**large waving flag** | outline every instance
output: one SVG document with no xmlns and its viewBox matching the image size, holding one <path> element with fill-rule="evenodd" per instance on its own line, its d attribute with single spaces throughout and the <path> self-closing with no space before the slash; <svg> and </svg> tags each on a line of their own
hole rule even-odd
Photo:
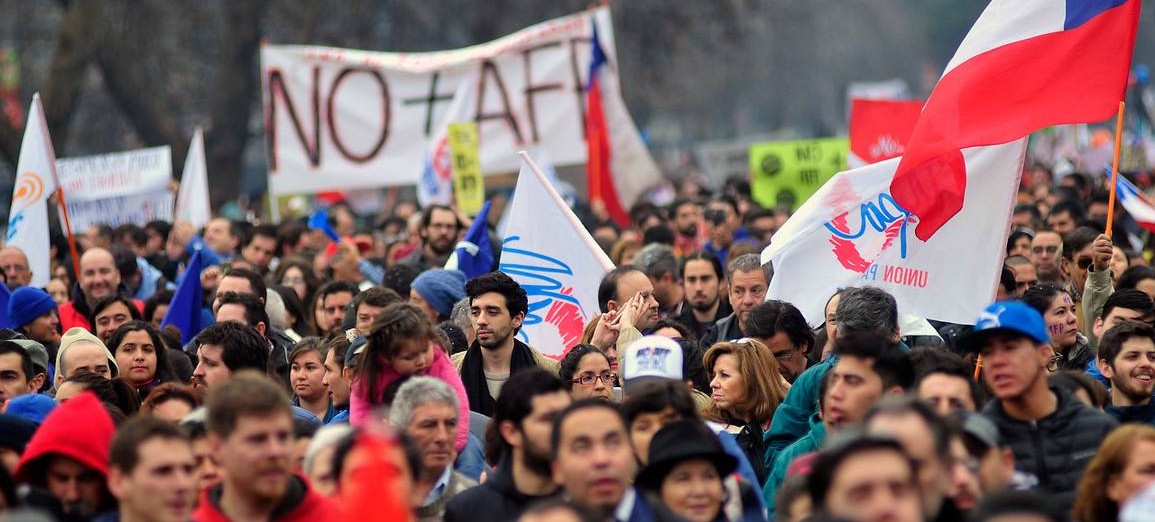
<svg viewBox="0 0 1155 522">
<path fill-rule="evenodd" d="M 198 229 L 203 228 L 211 218 L 211 209 L 207 177 L 207 164 L 205 154 L 202 129 L 197 126 L 189 148 L 176 201 L 174 223 L 182 221 L 191 223 Z"/>
<path fill-rule="evenodd" d="M 813 326 L 823 322 L 825 301 L 840 287 L 875 286 L 894 294 L 902 314 L 962 324 L 972 324 L 979 311 L 994 299 L 1005 249 L 1007 220 L 1014 202 L 1026 148 L 1026 139 L 1007 144 L 963 150 L 963 160 L 973 182 L 966 184 L 965 202 L 958 216 L 926 242 L 913 240 L 913 230 L 919 220 L 893 198 L 889 190 L 900 160 L 895 158 L 838 174 L 825 184 L 780 228 L 762 254 L 763 263 L 772 262 L 778 276 L 773 277 L 766 298 L 784 300 L 797 306 Z"/>
<path fill-rule="evenodd" d="M 457 243 L 455 250 L 447 261 L 444 269 L 451 270 L 459 270 L 465 274 L 467 278 L 471 279 L 491 271 L 493 267 L 494 257 L 488 231 L 488 214 L 490 207 L 490 201 L 486 201 L 479 212 L 474 218 L 472 223 L 463 240 Z"/>
<path fill-rule="evenodd" d="M 1114 114 L 1124 96 L 1141 5 L 1140 0 L 993 0 L 966 36 L 928 100 L 908 144 L 890 189 L 895 201 L 920 219 L 915 234 L 925 242 L 963 209 L 968 177 L 963 148 L 1008 143 L 1050 125 L 1101 121 Z"/>
<path fill-rule="evenodd" d="M 601 73 L 608 63 L 600 40 L 595 17 L 590 19 L 593 20 L 592 53 L 586 93 L 587 182 L 591 204 L 601 202 L 612 219 L 622 226 L 629 225 L 629 217 L 619 197 L 613 177 L 611 139 L 603 101 Z"/>
<path fill-rule="evenodd" d="M 200 332 L 204 325 L 201 325 L 203 301 L 203 292 L 200 278 L 202 269 L 202 255 L 205 249 L 198 249 L 193 254 L 189 261 L 180 283 L 162 320 L 161 326 L 174 325 L 181 331 L 182 343 L 187 344 Z"/>
<path fill-rule="evenodd" d="M 59 186 L 56 170 L 56 159 L 39 94 L 35 93 L 32 99 L 17 165 L 17 172 L 8 222 L 6 241 L 7 245 L 21 248 L 27 257 L 32 274 L 30 286 L 44 287 L 51 278 L 51 266 L 48 212 L 46 203 Z"/>
<path fill-rule="evenodd" d="M 502 232 L 504 239 L 499 270 L 508 274 L 524 288 L 529 297 L 529 311 L 518 335 L 524 342 L 553 357 L 560 357 L 570 348 L 579 343 L 583 328 L 588 320 L 598 313 L 597 289 L 602 278 L 613 267 L 612 263 L 581 224 L 528 154 L 522 151 L 523 162 L 513 196 L 509 204 L 507 226 Z"/>
</svg>

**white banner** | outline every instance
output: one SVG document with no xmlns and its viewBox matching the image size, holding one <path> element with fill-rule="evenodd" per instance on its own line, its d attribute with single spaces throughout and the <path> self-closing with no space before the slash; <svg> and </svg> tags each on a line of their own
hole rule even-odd
<svg viewBox="0 0 1155 522">
<path fill-rule="evenodd" d="M 549 182 L 545 175 L 523 151 L 524 163 L 507 210 L 508 221 L 505 229 L 500 231 L 504 237 L 499 269 L 517 281 L 528 294 L 529 310 L 518 336 L 523 341 L 549 356 L 559 358 L 570 348 L 579 343 L 585 323 L 599 312 L 597 290 L 602 277 L 614 266 Z"/>
<path fill-rule="evenodd" d="M 44 287 L 52 276 L 47 201 L 57 189 L 57 174 L 55 170 L 55 155 L 39 94 L 33 96 L 17 164 L 17 170 L 6 234 L 6 245 L 22 249 L 28 259 L 32 276 L 30 282 L 31 286 Z"/>
<path fill-rule="evenodd" d="M 603 93 L 614 153 L 613 172 L 626 173 L 614 181 L 627 208 L 645 188 L 660 180 L 660 174 L 644 146 L 620 96 L 609 9 L 602 8 L 544 22 L 495 41 L 468 48 L 428 53 L 388 53 L 317 47 L 265 45 L 261 51 L 264 105 L 270 168 L 269 190 L 273 195 L 418 183 L 425 165 L 425 156 L 464 80 L 471 77 L 472 103 L 467 115 L 479 124 L 482 171 L 489 174 L 516 171 L 521 163 L 515 151 L 536 146 L 546 146 L 559 166 L 586 163 L 583 87 L 586 83 L 591 54 L 592 20 L 597 20 L 599 35 L 611 65 L 604 73 Z"/>
<path fill-rule="evenodd" d="M 57 160 L 57 167 L 60 183 L 65 195 L 71 227 L 74 233 L 82 233 L 93 224 L 105 224 L 113 227 L 127 223 L 142 225 L 154 219 L 171 220 L 173 215 L 173 198 L 168 186 L 172 177 L 171 153 L 168 146 Z"/>
<path fill-rule="evenodd" d="M 762 252 L 762 263 L 773 262 L 775 272 L 766 298 L 787 301 L 798 307 L 813 326 L 823 322 L 825 301 L 840 287 L 875 286 L 894 294 L 901 314 L 971 325 L 981 310 L 993 301 L 1002 266 L 1009 220 L 1025 152 L 1026 139 L 1004 145 L 964 150 L 968 175 L 979 179 L 967 183 L 964 208 L 926 243 L 914 237 L 917 219 L 895 203 L 888 190 L 899 161 L 899 157 L 838 174 L 817 191 L 774 235 L 771 244 Z"/>
</svg>

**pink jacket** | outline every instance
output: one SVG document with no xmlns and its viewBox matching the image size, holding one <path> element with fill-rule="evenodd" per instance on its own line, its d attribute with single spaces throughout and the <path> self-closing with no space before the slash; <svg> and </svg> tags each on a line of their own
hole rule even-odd
<svg viewBox="0 0 1155 522">
<path fill-rule="evenodd" d="M 437 378 L 449 384 L 458 397 L 459 407 L 458 429 L 455 446 L 458 452 L 462 451 L 468 441 L 470 412 L 466 391 L 459 374 L 445 351 L 439 347 L 435 347 L 433 362 L 425 375 Z M 349 409 L 350 423 L 354 426 L 363 426 L 370 418 L 371 410 L 378 405 L 369 397 L 379 397 L 388 385 L 400 377 L 390 366 L 386 365 L 385 369 L 378 375 L 377 388 L 370 396 L 360 381 L 355 379 L 353 383 Z"/>
</svg>

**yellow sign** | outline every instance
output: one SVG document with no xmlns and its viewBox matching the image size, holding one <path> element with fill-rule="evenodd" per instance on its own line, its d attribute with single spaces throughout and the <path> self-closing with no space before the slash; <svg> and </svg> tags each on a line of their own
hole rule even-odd
<svg viewBox="0 0 1155 522">
<path fill-rule="evenodd" d="M 822 138 L 818 139 L 784 142 L 757 143 L 751 146 L 749 156 L 752 175 L 751 189 L 754 200 L 767 208 L 786 207 L 792 210 L 797 208 L 835 174 L 846 169 L 849 149 L 849 140 L 845 138 Z"/>
<path fill-rule="evenodd" d="M 476 122 L 461 122 L 448 125 L 448 140 L 451 151 L 454 189 L 458 210 L 470 216 L 475 216 L 481 209 L 484 203 L 484 183 L 480 165 L 478 126 Z"/>
</svg>

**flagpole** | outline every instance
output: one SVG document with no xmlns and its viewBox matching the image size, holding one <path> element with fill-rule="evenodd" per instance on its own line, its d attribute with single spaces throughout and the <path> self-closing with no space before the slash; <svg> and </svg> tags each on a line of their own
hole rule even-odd
<svg viewBox="0 0 1155 522">
<path fill-rule="evenodd" d="M 80 273 L 79 256 L 74 235 L 70 225 L 70 221 L 63 193 L 63 187 L 58 184 L 58 188 L 56 192 L 58 203 L 60 207 L 64 222 L 64 227 L 66 232 L 71 254 L 76 279 L 80 277 Z"/>
<path fill-rule="evenodd" d="M 1124 116 L 1125 101 L 1120 101 L 1118 110 L 1116 126 L 1115 141 L 1113 154 L 1112 173 L 1109 191 L 1109 203 L 1106 221 L 1105 235 L 1111 238 L 1112 234 L 1114 211 L 1116 196 L 1117 180 L 1119 169 L 1119 161 L 1121 149 L 1121 145 L 1123 140 L 1122 132 Z"/>
</svg>

